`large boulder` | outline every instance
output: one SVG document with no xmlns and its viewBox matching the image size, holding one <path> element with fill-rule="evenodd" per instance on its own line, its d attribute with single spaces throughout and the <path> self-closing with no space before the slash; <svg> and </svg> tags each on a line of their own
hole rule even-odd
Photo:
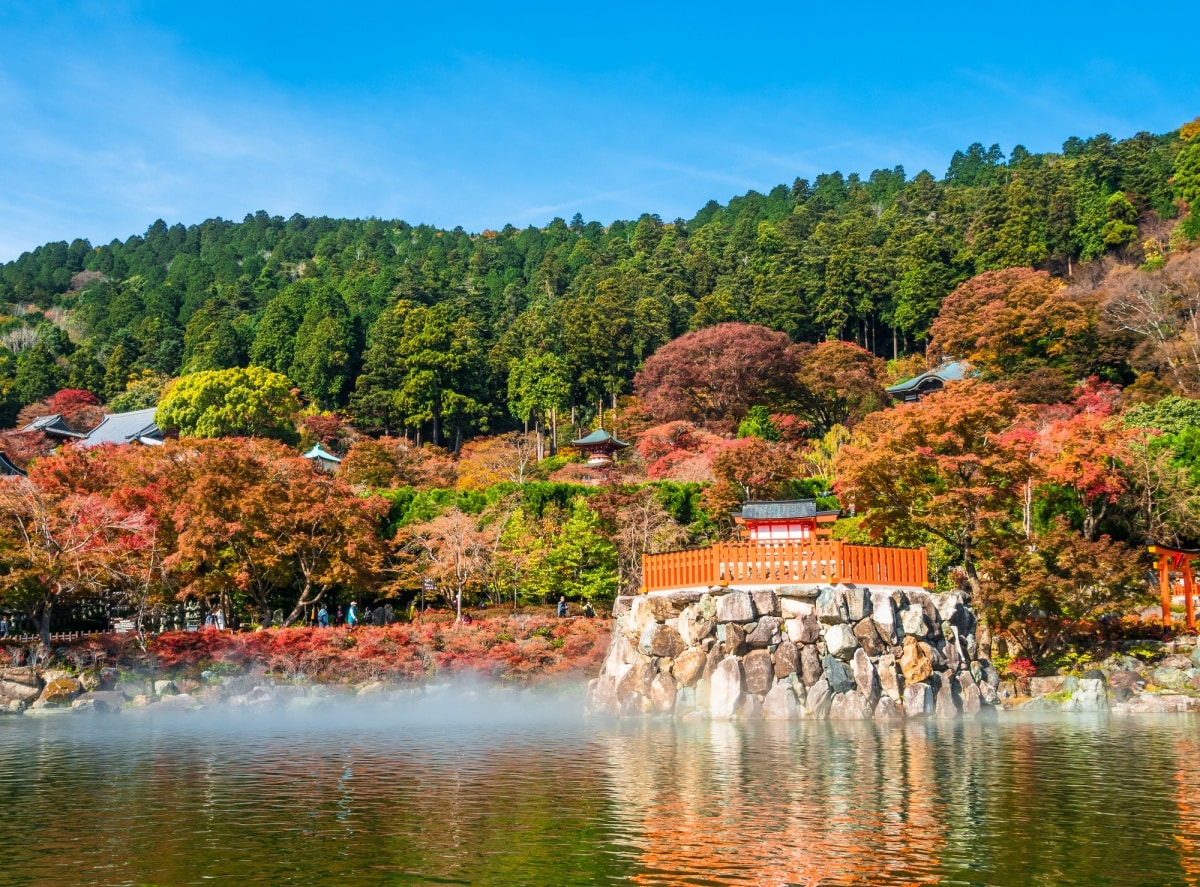
<svg viewBox="0 0 1200 887">
<path fill-rule="evenodd" d="M 774 684 L 763 699 L 762 712 L 764 719 L 771 720 L 793 720 L 800 717 L 800 706 L 791 683 L 787 681 L 781 681 Z"/>
<path fill-rule="evenodd" d="M 647 627 L 641 638 L 639 649 L 643 654 L 658 657 L 673 658 L 683 652 L 687 646 L 677 630 L 669 625 L 654 623 Z"/>
<path fill-rule="evenodd" d="M 779 597 L 780 615 L 786 619 L 799 618 L 806 616 L 815 616 L 816 612 L 815 604 L 812 600 L 800 599 L 792 597 Z"/>
<path fill-rule="evenodd" d="M 124 694 L 114 691 L 101 691 L 97 690 L 85 693 L 75 699 L 71 705 L 72 709 L 79 711 L 89 711 L 97 713 L 112 713 L 120 711 L 124 706 L 126 700 Z"/>
<path fill-rule="evenodd" d="M 854 689 L 856 685 L 853 673 L 843 662 L 828 654 L 822 659 L 823 673 L 823 678 L 828 685 L 832 693 L 843 693 Z"/>
<path fill-rule="evenodd" d="M 653 660 L 642 658 L 629 669 L 618 683 L 616 691 L 621 712 L 627 714 L 639 714 L 648 712 L 652 708 L 650 689 L 657 670 Z"/>
<path fill-rule="evenodd" d="M 799 617 L 788 619 L 785 624 L 788 637 L 794 644 L 815 644 L 820 638 L 820 624 L 815 615 L 810 613 Z"/>
<path fill-rule="evenodd" d="M 1053 695 L 1067 691 L 1067 675 L 1050 675 L 1030 678 L 1030 695 L 1036 697 Z"/>
<path fill-rule="evenodd" d="M 935 695 L 935 717 L 940 720 L 948 720 L 957 718 L 961 711 L 959 698 L 955 691 L 954 684 L 949 680 L 943 680 Z"/>
<path fill-rule="evenodd" d="M 650 699 L 653 710 L 663 713 L 670 713 L 674 708 L 678 687 L 674 678 L 670 674 L 660 673 L 652 679 L 650 690 Z"/>
<path fill-rule="evenodd" d="M 685 608 L 676 621 L 677 630 L 684 643 L 690 647 L 697 645 L 706 638 L 712 635 L 716 625 L 715 616 L 715 606 L 711 608 L 713 612 L 708 614 L 699 603 Z"/>
<path fill-rule="evenodd" d="M 956 676 L 959 683 L 961 709 L 964 716 L 973 717 L 979 714 L 983 707 L 983 698 L 980 689 L 969 672 L 961 672 Z"/>
<path fill-rule="evenodd" d="M 1159 666 L 1151 671 L 1149 676 L 1150 682 L 1157 686 L 1168 689 L 1182 689 L 1189 688 L 1189 675 L 1180 668 L 1173 666 Z"/>
<path fill-rule="evenodd" d="M 903 706 L 906 717 L 911 718 L 923 717 L 932 714 L 935 709 L 934 695 L 931 686 L 925 683 L 914 683 L 906 685 L 903 698 Z"/>
<path fill-rule="evenodd" d="M 902 700 L 903 680 L 893 654 L 889 653 L 880 657 L 876 665 L 877 672 L 879 679 L 881 692 L 897 701 Z"/>
<path fill-rule="evenodd" d="M 874 712 L 874 719 L 877 721 L 886 722 L 903 720 L 904 714 L 898 702 L 891 697 L 885 695 L 880 698 L 876 705 Z"/>
<path fill-rule="evenodd" d="M 773 655 L 775 677 L 780 680 L 800 671 L 800 655 L 796 646 L 789 640 L 785 640 L 778 646 Z"/>
<path fill-rule="evenodd" d="M 60 707 L 67 707 L 82 693 L 82 687 L 79 681 L 71 677 L 57 677 L 47 682 L 40 695 L 33 704 L 33 708 Z"/>
<path fill-rule="evenodd" d="M 0 699 L 19 701 L 27 704 L 32 702 L 40 696 L 42 687 L 40 679 L 34 668 L 0 668 Z"/>
<path fill-rule="evenodd" d="M 899 643 L 898 617 L 895 602 L 892 594 L 888 592 L 876 591 L 871 594 L 871 618 L 881 639 L 888 645 L 895 645 Z"/>
<path fill-rule="evenodd" d="M 1071 698 L 1064 703 L 1063 711 L 1088 712 L 1096 712 L 1107 711 L 1109 707 L 1105 685 L 1103 680 L 1086 678 L 1080 680 L 1077 688 Z"/>
<path fill-rule="evenodd" d="M 855 586 L 845 586 L 840 589 L 846 605 L 847 621 L 858 622 L 872 615 L 872 598 L 868 589 Z"/>
<path fill-rule="evenodd" d="M 929 633 L 929 628 L 923 608 L 918 605 L 910 604 L 901 611 L 900 616 L 901 626 L 904 636 L 919 639 L 925 639 Z"/>
<path fill-rule="evenodd" d="M 805 707 L 809 715 L 815 718 L 824 718 L 828 713 L 832 696 L 828 682 L 822 679 L 809 688 L 806 698 Z"/>
<path fill-rule="evenodd" d="M 930 645 L 910 635 L 905 637 L 900 661 L 900 665 L 906 685 L 923 682 L 933 674 L 934 670 L 935 654 Z"/>
<path fill-rule="evenodd" d="M 775 591 L 770 589 L 752 591 L 751 596 L 755 611 L 759 617 L 777 617 L 781 615 L 780 601 Z"/>
<path fill-rule="evenodd" d="M 859 648 L 859 643 L 850 626 L 843 624 L 836 624 L 830 626 L 826 631 L 825 638 L 826 646 L 829 654 L 839 659 L 848 661 L 853 655 L 855 650 Z"/>
<path fill-rule="evenodd" d="M 828 587 L 821 591 L 816 600 L 816 613 L 820 622 L 827 625 L 835 625 L 848 621 L 848 611 L 846 601 L 841 589 Z"/>
<path fill-rule="evenodd" d="M 774 664 L 770 652 L 764 649 L 750 651 L 743 659 L 742 664 L 745 692 L 752 695 L 762 696 L 768 692 L 774 682 Z"/>
<path fill-rule="evenodd" d="M 800 649 L 801 679 L 806 687 L 811 687 L 823 677 L 823 668 L 820 655 L 815 645 L 806 645 Z"/>
<path fill-rule="evenodd" d="M 738 623 L 726 623 L 718 625 L 718 637 L 722 639 L 723 648 L 726 655 L 739 656 L 744 654 L 748 648 L 745 641 L 746 635 L 744 628 Z"/>
<path fill-rule="evenodd" d="M 781 618 L 770 616 L 762 616 L 753 629 L 746 634 L 745 643 L 752 648 L 759 648 L 778 645 L 783 641 L 780 629 L 782 622 Z"/>
<path fill-rule="evenodd" d="M 740 661 L 734 656 L 726 656 L 719 663 L 713 673 L 709 693 L 709 705 L 710 717 L 715 720 L 728 720 L 733 718 L 740 709 L 744 694 L 743 672 Z"/>
<path fill-rule="evenodd" d="M 612 675 L 618 682 L 629 669 L 643 657 L 625 634 L 621 632 L 614 632 L 607 653 L 602 673 Z M 116 688 L 130 698 L 145 692 L 140 685 L 129 685 L 121 682 Z M 131 693 L 131 689 L 137 691 Z"/>
<path fill-rule="evenodd" d="M 868 618 L 855 623 L 851 631 L 861 647 L 872 657 L 877 657 L 884 653 L 890 645 L 885 644 L 880 637 L 872 620 Z"/>
<path fill-rule="evenodd" d="M 855 652 L 852 662 L 852 668 L 857 690 L 864 698 L 872 711 L 880 696 L 880 682 L 874 665 L 865 651 L 860 648 Z"/>
<path fill-rule="evenodd" d="M 666 621 L 660 616 L 666 616 L 667 612 L 671 609 L 668 601 L 661 597 L 653 595 L 638 595 L 631 600 L 629 612 L 619 622 L 630 641 L 637 644 L 647 629 L 656 623 Z"/>
<path fill-rule="evenodd" d="M 832 698 L 828 715 L 829 720 L 867 720 L 872 718 L 874 709 L 869 700 L 856 690 L 850 692 L 835 694 Z"/>
<path fill-rule="evenodd" d="M 672 669 L 673 674 L 677 682 L 684 687 L 691 687 L 699 679 L 703 672 L 708 655 L 702 647 L 692 647 L 675 657 Z"/>
<path fill-rule="evenodd" d="M 753 621 L 756 617 L 753 601 L 749 593 L 739 591 L 733 591 L 717 599 L 716 616 L 718 623 L 747 623 Z"/>
</svg>

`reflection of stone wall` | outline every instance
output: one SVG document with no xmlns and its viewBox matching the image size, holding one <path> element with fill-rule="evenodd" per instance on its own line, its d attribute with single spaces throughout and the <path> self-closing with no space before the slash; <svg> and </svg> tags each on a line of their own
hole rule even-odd
<svg viewBox="0 0 1200 887">
<path fill-rule="evenodd" d="M 941 718 L 987 714 L 998 701 L 999 674 L 989 661 L 977 657 L 974 637 L 975 617 L 960 593 L 938 594 L 921 591 L 875 591 L 851 585 L 795 586 L 749 591 L 715 588 L 707 592 L 671 592 L 619 598 L 614 611 L 617 623 L 602 673 L 589 687 L 588 711 L 611 715 L 661 714 L 687 719 L 789 719 L 882 720 L 931 715 Z"/>
</svg>

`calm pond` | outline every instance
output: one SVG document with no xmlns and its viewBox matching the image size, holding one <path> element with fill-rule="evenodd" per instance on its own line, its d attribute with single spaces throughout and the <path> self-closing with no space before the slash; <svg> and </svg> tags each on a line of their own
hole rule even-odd
<svg viewBox="0 0 1200 887">
<path fill-rule="evenodd" d="M 11 717 L 0 720 L 0 885 L 199 885 L 203 884 L 402 885 L 579 885 L 609 882 L 649 885 L 799 884 L 1141 885 L 1200 884 L 1200 722 L 1189 716 L 902 725 L 593 723 L 579 717 L 580 699 L 452 700 L 374 707 L 349 705 L 308 713 L 208 711 L 186 715 L 136 711 L 114 716 Z"/>
</svg>

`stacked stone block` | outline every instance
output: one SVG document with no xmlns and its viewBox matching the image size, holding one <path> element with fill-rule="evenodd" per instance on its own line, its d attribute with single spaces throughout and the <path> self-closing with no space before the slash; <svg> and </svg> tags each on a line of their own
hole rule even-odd
<svg viewBox="0 0 1200 887">
<path fill-rule="evenodd" d="M 615 716 L 656 715 L 687 719 L 822 719 L 886 721 L 917 717 L 950 718 L 990 714 L 998 701 L 999 674 L 989 661 L 976 656 L 974 615 L 960 593 L 880 590 L 841 584 L 821 587 L 791 586 L 751 591 L 720 588 L 619 598 L 615 608 L 616 628 L 601 674 L 589 687 L 588 708 L 591 713 Z"/>
</svg>

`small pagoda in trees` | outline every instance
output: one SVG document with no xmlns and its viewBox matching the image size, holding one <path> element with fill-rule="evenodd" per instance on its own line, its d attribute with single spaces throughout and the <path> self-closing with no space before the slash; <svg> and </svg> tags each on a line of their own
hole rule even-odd
<svg viewBox="0 0 1200 887">
<path fill-rule="evenodd" d="M 606 478 L 613 465 L 615 454 L 631 445 L 618 439 L 601 428 L 582 438 L 572 441 L 571 445 L 587 458 L 587 466 L 599 475 L 597 482 Z"/>
</svg>

